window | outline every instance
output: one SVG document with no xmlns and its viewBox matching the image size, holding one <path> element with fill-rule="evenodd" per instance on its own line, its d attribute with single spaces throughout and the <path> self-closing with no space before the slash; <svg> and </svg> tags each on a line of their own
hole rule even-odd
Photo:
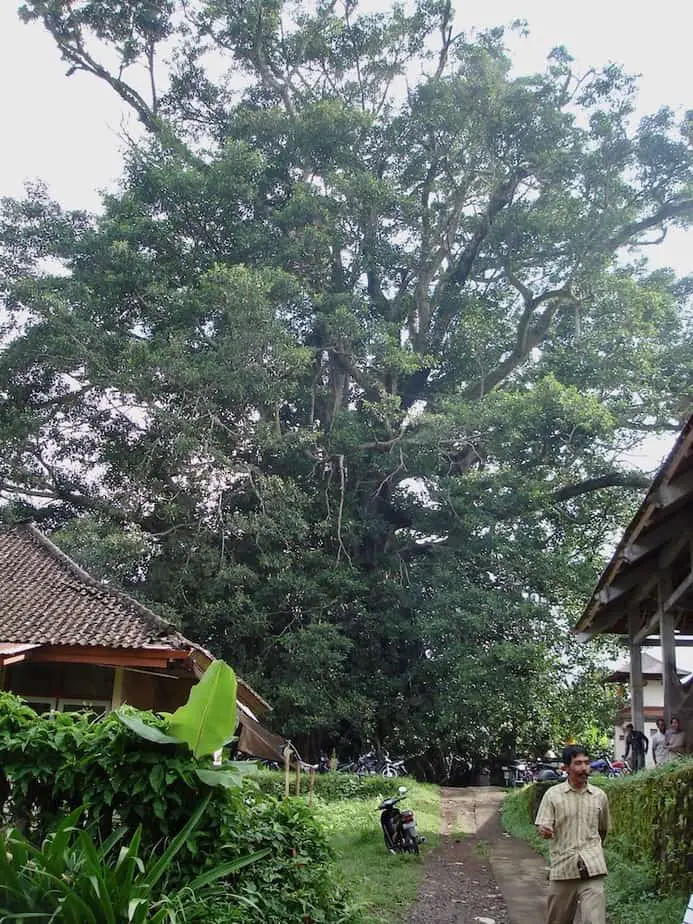
<svg viewBox="0 0 693 924">
<path fill-rule="evenodd" d="M 39 698 L 39 697 L 24 696 L 20 697 L 38 714 L 43 714 L 48 712 L 55 708 L 55 700 Z"/>
<path fill-rule="evenodd" d="M 90 701 L 71 699 L 60 699 L 58 706 L 58 711 L 69 712 L 89 711 L 101 716 L 111 709 L 111 702 L 104 700 L 88 700 Z"/>
<path fill-rule="evenodd" d="M 39 714 L 43 714 L 52 711 L 70 712 L 89 711 L 101 716 L 111 710 L 111 702 L 107 700 L 82 700 L 66 698 L 56 701 L 56 698 L 36 697 L 22 694 L 21 698 L 35 711 Z"/>
</svg>

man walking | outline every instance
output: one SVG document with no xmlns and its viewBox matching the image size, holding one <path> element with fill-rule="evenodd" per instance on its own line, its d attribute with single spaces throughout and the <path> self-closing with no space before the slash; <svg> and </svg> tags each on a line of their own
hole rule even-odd
<svg viewBox="0 0 693 924">
<path fill-rule="evenodd" d="M 606 924 L 606 912 L 603 880 L 607 872 L 602 846 L 610 825 L 608 801 L 604 792 L 589 783 L 590 760 L 584 747 L 570 746 L 563 751 L 563 761 L 568 773 L 567 781 L 555 785 L 547 791 L 540 805 L 535 822 L 540 836 L 551 841 L 550 848 L 551 870 L 546 924 L 573 924 L 579 908 L 581 924 Z"/>
<path fill-rule="evenodd" d="M 623 760 L 628 761 L 630 755 L 631 768 L 634 773 L 645 768 L 645 756 L 649 747 L 649 741 L 643 732 L 634 729 L 633 723 L 628 723 L 625 728 L 626 730 L 626 749 Z"/>
</svg>

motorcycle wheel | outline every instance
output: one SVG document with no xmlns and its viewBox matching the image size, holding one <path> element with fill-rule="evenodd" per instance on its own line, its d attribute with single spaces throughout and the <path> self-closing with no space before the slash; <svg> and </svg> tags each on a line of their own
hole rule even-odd
<svg viewBox="0 0 693 924">
<path fill-rule="evenodd" d="M 397 778 L 399 775 L 397 768 L 390 766 L 386 766 L 381 770 L 381 775 L 385 778 L 391 779 L 393 778 Z"/>
<path fill-rule="evenodd" d="M 416 838 L 409 833 L 408 832 L 404 840 L 404 852 L 419 855 L 420 851 L 419 848 L 419 844 Z"/>
</svg>

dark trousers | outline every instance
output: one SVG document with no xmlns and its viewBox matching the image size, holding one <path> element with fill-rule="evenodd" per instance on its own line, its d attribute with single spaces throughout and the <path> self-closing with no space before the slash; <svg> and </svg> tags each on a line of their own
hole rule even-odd
<svg viewBox="0 0 693 924">
<path fill-rule="evenodd" d="M 638 752 L 634 751 L 630 758 L 630 762 L 633 773 L 645 769 L 645 756 L 644 752 Z"/>
</svg>

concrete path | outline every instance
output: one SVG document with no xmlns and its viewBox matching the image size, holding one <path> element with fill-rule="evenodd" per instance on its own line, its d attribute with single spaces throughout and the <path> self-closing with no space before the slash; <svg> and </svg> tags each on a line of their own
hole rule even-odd
<svg viewBox="0 0 693 924">
<path fill-rule="evenodd" d="M 502 802 L 505 794 L 504 790 L 489 788 L 464 788 L 460 789 L 443 789 L 441 803 L 443 836 L 440 848 L 427 858 L 427 868 L 417 901 L 409 918 L 409 924 L 532 924 L 544 922 L 547 885 L 545 861 L 526 844 L 503 833 L 501 821 Z"/>
</svg>

